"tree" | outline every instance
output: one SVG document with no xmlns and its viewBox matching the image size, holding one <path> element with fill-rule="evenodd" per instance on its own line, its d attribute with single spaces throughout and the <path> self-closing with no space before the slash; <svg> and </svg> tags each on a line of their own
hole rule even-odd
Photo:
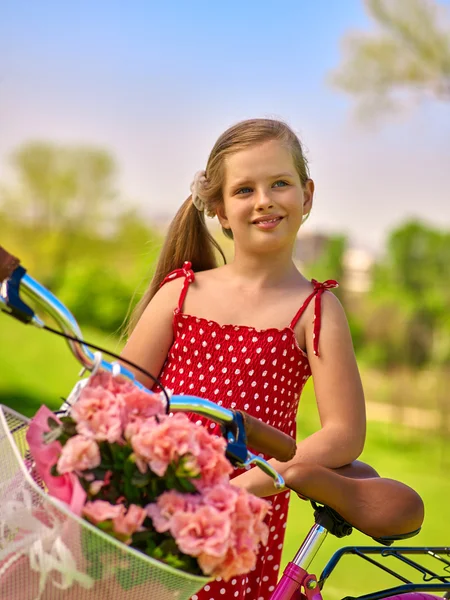
<svg viewBox="0 0 450 600">
<path fill-rule="evenodd" d="M 14 218 L 20 227 L 32 229 L 33 234 L 30 240 L 34 255 L 50 266 L 44 281 L 50 288 L 57 287 L 65 274 L 66 268 L 79 240 L 88 236 L 95 236 L 108 225 L 109 215 L 115 213 L 109 209 L 116 197 L 115 186 L 116 168 L 114 160 L 106 150 L 82 146 L 66 147 L 46 142 L 29 142 L 12 154 L 11 160 L 18 184 L 15 188 L 2 188 L 0 201 L 5 213 Z"/>
<path fill-rule="evenodd" d="M 374 282 L 371 294 L 371 307 L 366 322 L 366 335 L 375 342 L 387 365 L 404 364 L 416 367 L 431 365 L 448 365 L 450 361 L 450 321 L 448 317 L 450 308 L 450 291 L 448 285 L 450 274 L 450 233 L 432 228 L 420 222 L 411 221 L 392 232 L 389 237 L 386 257 L 377 267 L 374 273 Z"/>
<path fill-rule="evenodd" d="M 377 31 L 372 35 L 360 32 L 347 35 L 343 41 L 344 59 L 342 64 L 331 76 L 331 82 L 335 87 L 357 98 L 357 114 L 364 118 L 378 116 L 384 111 L 402 108 L 408 100 L 421 100 L 429 97 L 442 102 L 450 102 L 450 26 L 441 25 L 448 17 L 443 6 L 432 0 L 363 0 L 370 17 L 375 23 Z"/>
<path fill-rule="evenodd" d="M 2 197 L 3 203 L 14 204 L 16 215 L 19 207 L 21 211 L 21 217 L 32 222 L 34 226 L 46 230 L 55 229 L 66 232 L 81 229 L 96 232 L 102 224 L 106 214 L 106 209 L 116 196 L 114 187 L 116 172 L 116 167 L 113 159 L 107 151 L 101 149 L 86 147 L 66 147 L 44 142 L 30 142 L 14 152 L 11 158 L 12 165 L 16 173 L 19 184 L 19 188 L 3 190 Z"/>
<path fill-rule="evenodd" d="M 329 279 L 334 279 L 342 283 L 344 276 L 344 255 L 347 249 L 348 241 L 344 235 L 337 234 L 328 236 L 324 244 L 321 252 L 318 258 L 310 264 L 305 264 L 305 270 L 308 276 L 315 278 L 316 280 L 323 281 Z M 340 292 L 336 292 L 338 296 Z"/>
</svg>

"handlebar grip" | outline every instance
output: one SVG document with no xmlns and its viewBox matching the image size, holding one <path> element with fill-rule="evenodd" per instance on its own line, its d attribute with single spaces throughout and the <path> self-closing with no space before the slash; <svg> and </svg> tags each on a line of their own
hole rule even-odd
<svg viewBox="0 0 450 600">
<path fill-rule="evenodd" d="M 20 260 L 9 253 L 0 245 L 0 282 L 1 282 L 10 277 L 13 272 L 20 264 Z"/>
<path fill-rule="evenodd" d="M 295 439 L 271 426 L 250 415 L 243 411 L 238 411 L 241 415 L 243 420 L 246 433 L 248 447 L 257 452 L 261 452 L 274 458 L 282 462 L 286 462 L 290 460 L 294 457 L 296 450 L 296 443 Z"/>
</svg>

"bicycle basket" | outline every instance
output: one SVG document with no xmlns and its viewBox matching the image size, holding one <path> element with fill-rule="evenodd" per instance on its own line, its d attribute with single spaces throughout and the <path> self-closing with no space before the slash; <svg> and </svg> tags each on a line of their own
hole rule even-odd
<svg viewBox="0 0 450 600">
<path fill-rule="evenodd" d="M 44 485 L 33 469 L 33 463 L 25 436 L 30 420 L 5 406 L 0 405 L 0 598 L 4 600 L 141 600 L 145 598 L 163 600 L 187 600 L 207 583 L 208 579 L 179 571 L 119 542 L 72 513 L 64 504 L 47 494 Z"/>
</svg>

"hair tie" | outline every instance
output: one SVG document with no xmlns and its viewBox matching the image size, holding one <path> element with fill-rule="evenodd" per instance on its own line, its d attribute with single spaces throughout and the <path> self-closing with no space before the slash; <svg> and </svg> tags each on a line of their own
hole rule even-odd
<svg viewBox="0 0 450 600">
<path fill-rule="evenodd" d="M 190 188 L 192 196 L 192 201 L 195 207 L 201 212 L 205 211 L 206 206 L 204 201 L 201 197 L 199 192 L 206 180 L 206 173 L 203 169 L 203 171 L 199 171 L 195 174 L 193 182 L 191 184 Z"/>
</svg>

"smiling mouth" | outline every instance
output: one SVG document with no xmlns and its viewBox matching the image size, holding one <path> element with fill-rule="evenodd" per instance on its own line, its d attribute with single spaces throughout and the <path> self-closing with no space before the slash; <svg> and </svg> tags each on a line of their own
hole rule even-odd
<svg viewBox="0 0 450 600">
<path fill-rule="evenodd" d="M 284 218 L 280 216 L 275 216 L 273 217 L 262 217 L 254 220 L 252 223 L 257 225 L 260 224 L 271 224 L 276 223 L 282 220 Z"/>
</svg>

